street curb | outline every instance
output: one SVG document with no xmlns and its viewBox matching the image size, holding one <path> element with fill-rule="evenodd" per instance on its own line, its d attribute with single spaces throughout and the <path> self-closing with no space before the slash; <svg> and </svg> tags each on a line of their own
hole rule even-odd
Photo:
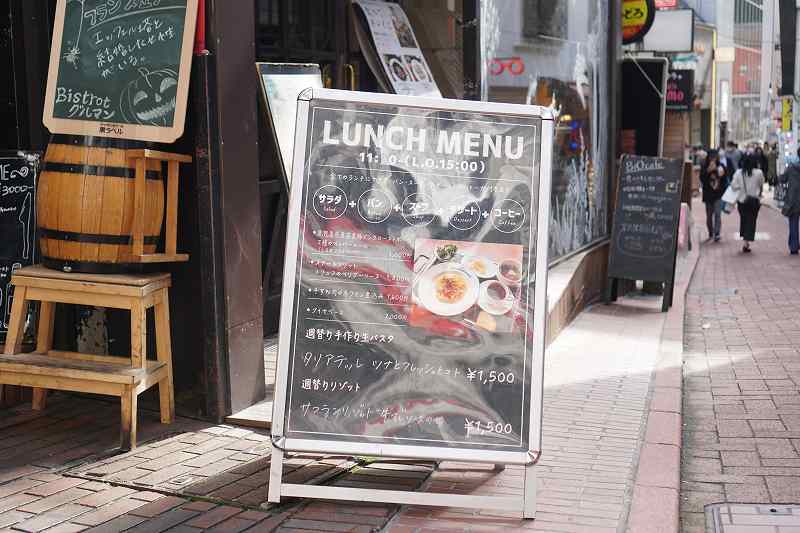
<svg viewBox="0 0 800 533">
<path fill-rule="evenodd" d="M 675 281 L 675 292 L 673 306 L 668 312 L 662 330 L 658 358 L 651 382 L 651 396 L 644 438 L 640 452 L 627 528 L 627 533 L 676 533 L 680 530 L 679 513 L 681 450 L 682 444 L 682 396 L 683 390 L 682 367 L 683 360 L 685 301 L 688 288 L 700 257 L 700 231 L 696 226 L 691 232 L 694 245 L 687 258 L 687 267 Z"/>
</svg>

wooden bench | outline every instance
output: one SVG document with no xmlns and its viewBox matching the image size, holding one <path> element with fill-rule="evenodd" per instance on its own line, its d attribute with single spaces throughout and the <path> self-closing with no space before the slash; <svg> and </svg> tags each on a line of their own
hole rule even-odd
<svg viewBox="0 0 800 533">
<path fill-rule="evenodd" d="M 174 399 L 168 292 L 171 281 L 170 275 L 165 273 L 137 275 L 107 275 L 68 273 L 35 266 L 16 270 L 11 278 L 15 288 L 4 355 L 0 356 L 0 388 L 3 384 L 33 387 L 33 409 L 45 408 L 47 388 L 116 396 L 121 398 L 121 448 L 130 450 L 136 446 L 137 396 L 154 385 L 159 385 L 161 422 L 167 424 L 174 420 Z M 73 304 L 131 310 L 131 356 L 127 357 L 66 352 L 53 350 L 53 332 L 55 303 Z M 28 304 L 33 301 L 41 301 L 35 351 L 30 354 L 20 353 Z M 147 360 L 146 315 L 149 308 L 154 309 L 157 356 L 157 360 Z"/>
</svg>

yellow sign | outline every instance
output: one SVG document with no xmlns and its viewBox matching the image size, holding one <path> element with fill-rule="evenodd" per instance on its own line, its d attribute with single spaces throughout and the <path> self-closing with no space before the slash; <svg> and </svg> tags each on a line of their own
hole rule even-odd
<svg viewBox="0 0 800 533">
<path fill-rule="evenodd" d="M 786 97 L 782 99 L 782 125 L 781 129 L 785 132 L 793 130 L 792 129 L 793 111 L 794 97 Z"/>
<path fill-rule="evenodd" d="M 623 0 L 622 5 L 622 22 L 623 44 L 629 44 L 641 40 L 649 30 L 655 16 L 655 5 L 653 0 Z"/>
</svg>

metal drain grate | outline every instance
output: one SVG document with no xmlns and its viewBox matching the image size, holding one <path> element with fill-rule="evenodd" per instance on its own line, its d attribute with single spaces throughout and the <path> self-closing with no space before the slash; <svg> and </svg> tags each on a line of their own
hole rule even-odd
<svg viewBox="0 0 800 533">
<path fill-rule="evenodd" d="M 794 532 L 800 530 L 800 505 L 741 504 L 713 504 L 705 507 L 707 532 L 714 533 L 735 533 L 739 532 L 758 533 Z"/>
<path fill-rule="evenodd" d="M 737 294 L 737 289 L 732 287 L 724 287 L 722 288 L 706 288 L 694 290 L 690 290 L 689 294 L 693 295 L 704 296 L 723 296 L 721 297 L 733 296 Z"/>
</svg>

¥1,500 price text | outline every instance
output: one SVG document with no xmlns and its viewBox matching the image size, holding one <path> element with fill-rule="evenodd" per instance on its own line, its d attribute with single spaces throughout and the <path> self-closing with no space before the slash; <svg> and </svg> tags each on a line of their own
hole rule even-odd
<svg viewBox="0 0 800 533">
<path fill-rule="evenodd" d="M 465 428 L 467 437 L 485 435 L 510 435 L 513 431 L 513 426 L 509 423 L 493 422 L 465 419 L 464 429 Z"/>
</svg>

